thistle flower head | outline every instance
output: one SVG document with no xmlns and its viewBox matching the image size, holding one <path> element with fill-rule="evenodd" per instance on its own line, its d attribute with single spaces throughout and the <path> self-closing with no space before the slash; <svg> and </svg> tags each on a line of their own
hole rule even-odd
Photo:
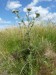
<svg viewBox="0 0 56 75">
<path fill-rule="evenodd" d="M 12 13 L 18 13 L 20 11 L 16 10 L 12 10 Z"/>
<path fill-rule="evenodd" d="M 31 10 L 31 8 L 27 8 L 27 11 L 30 12 Z"/>
<path fill-rule="evenodd" d="M 20 12 L 17 10 L 12 10 L 12 13 L 16 14 L 19 19 L 20 17 L 18 13 Z"/>
<path fill-rule="evenodd" d="M 34 13 L 36 14 L 36 18 L 37 18 L 41 15 L 38 13 Z"/>
</svg>

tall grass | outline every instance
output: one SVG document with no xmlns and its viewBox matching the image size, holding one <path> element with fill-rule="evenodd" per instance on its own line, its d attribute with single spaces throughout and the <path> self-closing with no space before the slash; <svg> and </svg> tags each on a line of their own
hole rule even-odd
<svg viewBox="0 0 56 75">
<path fill-rule="evenodd" d="M 6 75 L 56 75 L 56 70 L 55 72 L 56 68 L 56 60 L 55 62 L 56 58 L 55 59 L 56 55 L 56 26 L 52 25 L 42 26 L 43 25 L 38 26 L 34 25 L 31 29 L 29 36 L 30 36 L 30 46 L 29 48 L 28 36 L 26 35 L 27 31 L 27 28 L 23 26 L 20 28 L 19 27 L 17 28 L 13 27 L 15 28 L 10 28 L 0 31 L 0 74 L 4 75 L 8 74 Z M 26 49 L 29 50 L 30 47 L 30 51 L 31 50 L 29 55 L 28 56 L 29 51 L 25 51 Z"/>
</svg>

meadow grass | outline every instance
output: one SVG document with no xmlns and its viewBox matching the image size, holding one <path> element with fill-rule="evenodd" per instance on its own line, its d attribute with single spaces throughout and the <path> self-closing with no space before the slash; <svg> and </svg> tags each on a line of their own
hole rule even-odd
<svg viewBox="0 0 56 75">
<path fill-rule="evenodd" d="M 55 72 L 56 68 L 56 60 L 55 62 L 56 58 L 55 60 L 56 54 L 55 55 L 56 51 L 56 26 L 54 25 L 49 25 L 45 26 L 39 25 L 40 26 L 34 25 L 31 29 L 29 36 L 30 36 L 30 44 L 32 47 L 32 51 L 34 51 L 34 49 L 37 53 L 37 57 L 36 55 L 32 55 L 35 57 L 32 57 L 33 58 L 37 60 L 37 62 L 35 65 L 33 62 L 36 62 L 35 61 L 32 62 L 31 57 L 31 54 L 29 57 L 28 61 L 30 61 L 29 63 L 31 63 L 31 61 L 33 65 L 33 66 L 30 64 L 31 67 L 30 66 L 31 74 L 30 71 L 28 72 L 29 74 L 21 74 L 21 73 L 23 70 L 25 63 L 21 57 L 20 59 L 18 58 L 22 55 L 19 55 L 19 52 L 23 50 L 28 48 L 29 43 L 28 42 L 27 43 L 28 39 L 27 40 L 28 36 L 24 34 L 28 33 L 27 32 L 27 28 L 23 26 L 21 27 L 16 27 L 5 29 L 0 31 L 0 75 L 21 75 L 19 74 L 24 75 L 56 75 L 56 70 Z M 27 73 L 28 69 L 25 68 L 26 73 Z M 23 69 L 22 67 L 23 65 Z"/>
</svg>

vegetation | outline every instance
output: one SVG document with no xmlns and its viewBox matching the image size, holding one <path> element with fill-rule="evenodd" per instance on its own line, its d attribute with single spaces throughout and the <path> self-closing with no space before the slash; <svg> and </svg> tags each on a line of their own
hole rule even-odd
<svg viewBox="0 0 56 75">
<path fill-rule="evenodd" d="M 12 28 L 1 31 L 0 32 L 0 74 L 4 75 L 2 74 L 6 75 L 7 72 L 7 75 L 12 75 L 10 74 L 15 75 L 20 75 L 22 73 L 23 73 L 22 75 L 27 75 L 25 74 L 24 73 L 25 71 L 28 75 L 32 74 L 32 75 L 36 74 L 34 75 L 55 75 L 56 73 L 56 60 L 55 56 L 56 58 L 55 52 L 56 54 L 56 26 L 50 26 L 52 25 L 46 26 L 36 26 L 36 25 L 32 27 L 30 34 L 30 41 L 31 49 L 31 53 L 32 54 L 28 55 L 29 52 L 24 52 L 27 48 L 27 51 L 29 46 L 27 38 L 28 37 L 24 34 L 28 31 L 27 30 L 25 27 L 17 28 Z M 28 64 L 29 62 L 30 64 L 30 65 Z M 27 68 L 28 67 L 30 68 Z"/>
<path fill-rule="evenodd" d="M 36 25 L 35 24 L 35 20 L 41 15 L 38 13 L 36 13 L 36 17 L 35 18 L 33 17 L 34 18 L 29 18 L 31 10 L 29 7 L 27 10 L 28 14 L 26 15 L 28 23 L 28 25 L 27 27 L 23 19 L 18 15 L 18 11 L 13 10 L 13 14 L 14 12 L 17 16 L 17 17 L 21 19 L 21 24 L 22 22 L 24 26 L 21 26 L 17 28 L 18 27 L 14 28 L 9 28 L 5 30 L 1 31 L 0 32 L 0 75 L 56 75 L 56 26 L 50 23 L 48 23 L 50 24 L 46 26 L 38 25 L 40 26 Z"/>
</svg>

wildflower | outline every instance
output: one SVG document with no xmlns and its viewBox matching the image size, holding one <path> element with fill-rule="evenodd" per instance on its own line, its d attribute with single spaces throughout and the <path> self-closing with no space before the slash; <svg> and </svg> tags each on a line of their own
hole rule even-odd
<svg viewBox="0 0 56 75">
<path fill-rule="evenodd" d="M 36 18 L 37 18 L 41 15 L 38 13 L 34 13 L 36 14 Z"/>
<path fill-rule="evenodd" d="M 18 18 L 20 18 L 18 14 L 20 12 L 17 10 L 11 10 L 13 11 L 11 12 L 16 14 Z"/>
<path fill-rule="evenodd" d="M 12 10 L 12 13 L 18 13 L 20 11 L 16 10 Z"/>
<path fill-rule="evenodd" d="M 31 10 L 31 8 L 27 8 L 27 11 L 30 12 Z"/>
</svg>

